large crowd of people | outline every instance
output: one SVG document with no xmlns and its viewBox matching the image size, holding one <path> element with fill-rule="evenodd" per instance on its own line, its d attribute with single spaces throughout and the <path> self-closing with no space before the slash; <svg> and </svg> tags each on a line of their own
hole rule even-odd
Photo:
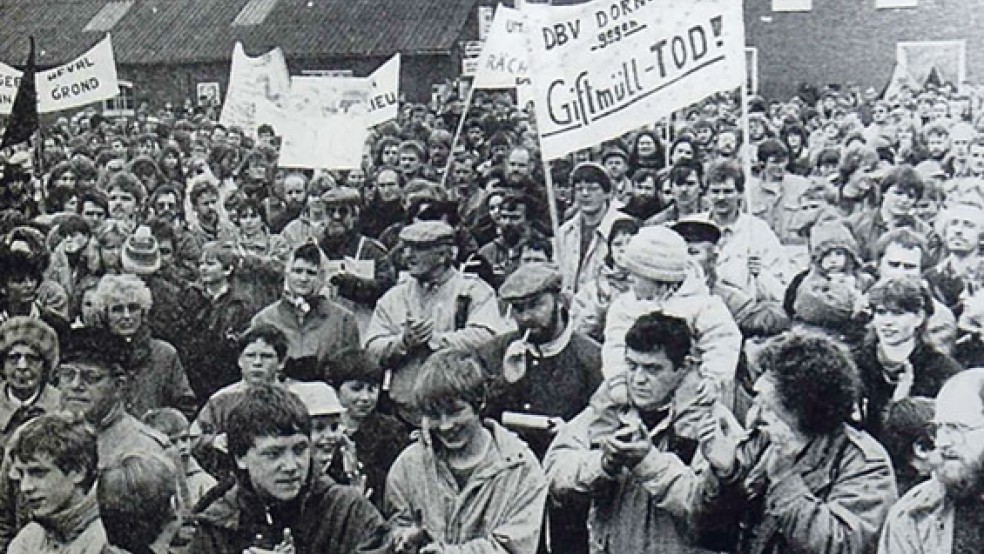
<svg viewBox="0 0 984 554">
<path fill-rule="evenodd" d="M 476 91 L 469 106 L 453 95 L 434 105 L 406 104 L 397 119 L 372 129 L 361 168 L 339 171 L 279 168 L 277 130 L 264 123 L 255 132 L 216 123 L 214 110 L 141 107 L 133 118 L 110 119 L 90 109 L 43 126 L 37 142 L 0 153 L 0 448 L 0 549 L 13 553 L 545 553 L 978 553 L 984 551 L 984 368 L 984 183 L 984 97 L 947 83 L 882 95 L 871 89 L 805 86 L 789 101 L 751 97 L 744 111 L 736 94 L 720 94 L 664 120 L 548 163 L 540 159 L 535 117 L 508 92 Z"/>
</svg>

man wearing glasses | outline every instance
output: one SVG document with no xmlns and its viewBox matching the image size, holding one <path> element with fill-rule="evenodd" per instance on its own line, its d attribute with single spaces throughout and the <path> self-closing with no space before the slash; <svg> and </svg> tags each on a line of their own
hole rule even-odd
<svg viewBox="0 0 984 554">
<path fill-rule="evenodd" d="M 107 467 L 126 454 L 141 452 L 165 456 L 165 449 L 169 443 L 168 438 L 143 424 L 126 410 L 124 402 L 128 376 L 123 367 L 117 363 L 104 336 L 89 329 L 81 329 L 72 336 L 61 355 L 61 362 L 54 374 L 61 400 L 61 410 L 91 424 L 96 434 L 97 464 L 100 469 Z M 6 551 L 7 546 L 17 531 L 27 523 L 23 517 L 27 505 L 17 492 L 17 488 L 10 478 L 11 459 L 7 455 L 0 470 L 0 550 Z M 23 431 L 23 425 L 14 432 L 10 440 L 14 442 Z"/>
<path fill-rule="evenodd" d="M 377 299 L 396 282 L 391 264 L 387 260 L 387 251 L 380 242 L 361 233 L 359 227 L 362 201 L 360 193 L 352 187 L 338 187 L 325 192 L 321 198 L 324 203 L 326 218 L 320 240 L 322 250 L 329 260 L 329 281 L 337 295 L 336 300 L 355 313 L 361 332 L 366 328 Z"/>
<path fill-rule="evenodd" d="M 984 369 L 976 368 L 957 374 L 946 383 L 936 397 L 935 415 L 930 430 L 936 445 L 935 470 L 930 479 L 909 491 L 891 510 L 883 530 L 878 550 L 879 554 L 904 554 L 930 551 L 936 554 L 956 554 L 979 552 L 984 541 L 984 477 Z"/>
</svg>

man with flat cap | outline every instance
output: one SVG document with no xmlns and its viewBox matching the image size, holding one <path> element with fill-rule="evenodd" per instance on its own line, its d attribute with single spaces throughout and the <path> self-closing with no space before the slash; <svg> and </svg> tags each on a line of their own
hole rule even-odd
<svg viewBox="0 0 984 554">
<path fill-rule="evenodd" d="M 397 415 L 415 425 L 418 418 L 411 407 L 412 391 L 420 366 L 432 352 L 446 348 L 473 349 L 490 339 L 502 326 L 494 291 L 490 286 L 476 277 L 459 272 L 454 266 L 456 251 L 453 228 L 442 221 L 420 221 L 404 227 L 399 234 L 410 277 L 389 290 L 378 301 L 364 336 L 364 346 L 371 361 L 377 363 L 387 371 L 384 387 L 395 406 Z"/>
<path fill-rule="evenodd" d="M 496 418 L 504 413 L 505 425 L 514 429 L 528 442 L 532 450 L 543 457 L 555 430 L 552 426 L 543 428 L 531 427 L 535 422 L 527 418 L 527 425 L 510 426 L 510 414 L 543 416 L 540 422 L 546 426 L 548 419 L 568 420 L 584 409 L 593 393 L 602 382 L 600 345 L 588 336 L 575 331 L 571 323 L 566 299 L 562 293 L 562 276 L 558 266 L 548 262 L 530 262 L 520 266 L 504 282 L 499 291 L 501 301 L 507 305 L 518 330 L 494 337 L 479 350 L 493 378 L 487 414 Z"/>
<path fill-rule="evenodd" d="M 519 266 L 505 281 L 499 289 L 500 300 L 509 305 L 511 315 L 517 326 L 516 331 L 497 336 L 478 350 L 491 375 L 487 416 L 498 419 L 527 442 L 533 452 L 542 460 L 560 425 L 570 420 L 587 407 L 592 395 L 602 382 L 600 345 L 586 335 L 576 331 L 570 320 L 566 298 L 562 293 L 563 279 L 559 267 L 549 262 L 530 262 Z M 549 540 L 554 552 L 587 552 L 586 516 L 589 502 L 574 498 L 565 501 L 564 505 L 551 505 L 549 510 L 550 526 Z"/>
</svg>

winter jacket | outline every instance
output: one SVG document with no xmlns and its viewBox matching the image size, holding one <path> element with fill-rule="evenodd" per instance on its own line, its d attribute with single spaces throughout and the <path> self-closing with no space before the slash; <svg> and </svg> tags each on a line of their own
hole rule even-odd
<svg viewBox="0 0 984 554">
<path fill-rule="evenodd" d="M 45 414 L 54 412 L 60 408 L 60 391 L 49 384 L 43 384 L 38 396 L 28 404 L 17 405 L 11 400 L 5 387 L 0 386 L 0 449 L 5 449 L 8 439 L 14 431 L 24 423 Z"/>
<path fill-rule="evenodd" d="M 267 541 L 262 546 L 269 549 L 281 541 L 285 530 L 289 528 L 297 554 L 322 554 L 387 553 L 391 551 L 391 544 L 384 521 L 376 510 L 356 489 L 336 484 L 327 477 L 312 475 L 309 481 L 296 499 L 284 506 L 268 508 L 255 492 L 240 482 L 213 501 L 198 508 L 192 516 L 198 526 L 188 551 L 197 554 L 239 554 L 251 546 L 261 546 L 255 543 L 260 535 Z"/>
<path fill-rule="evenodd" d="M 490 286 L 478 278 L 452 270 L 444 281 L 424 287 L 416 278 L 410 278 L 391 289 L 378 301 L 364 339 L 364 346 L 370 359 L 385 369 L 393 371 L 390 396 L 398 402 L 409 402 L 411 392 L 421 365 L 431 352 L 444 348 L 468 349 L 477 347 L 492 337 L 502 326 L 495 294 Z M 428 343 L 408 351 L 402 341 L 402 335 L 409 317 L 418 320 L 431 319 L 434 324 L 432 337 Z"/>
<path fill-rule="evenodd" d="M 888 382 L 885 377 L 885 370 L 878 358 L 878 351 L 877 339 L 870 335 L 854 353 L 854 359 L 861 377 L 862 389 L 860 402 L 861 426 L 876 438 L 880 440 L 887 411 L 890 406 L 895 385 Z M 917 338 L 916 346 L 907 359 L 913 368 L 914 380 L 908 396 L 916 396 L 935 398 L 943 384 L 952 376 L 964 369 L 949 356 Z"/>
<path fill-rule="evenodd" d="M 564 290 L 573 295 L 583 288 L 594 282 L 604 264 L 609 252 L 608 247 L 608 237 L 612 224 L 619 219 L 626 219 L 630 217 L 619 211 L 613 206 L 609 206 L 608 210 L 601 222 L 594 230 L 594 235 L 589 243 L 587 252 L 581 252 L 583 217 L 579 212 L 560 226 L 556 240 L 557 256 L 563 278 Z"/>
<path fill-rule="evenodd" d="M 324 297 L 317 297 L 310 305 L 310 310 L 304 313 L 285 299 L 281 299 L 260 311 L 252 320 L 252 326 L 263 324 L 270 324 L 281 330 L 288 338 L 288 375 L 301 380 L 325 379 L 325 362 L 329 363 L 328 372 L 330 372 L 330 361 L 341 351 L 360 346 L 359 333 L 355 318 L 351 311 Z M 293 362 L 304 364 L 305 369 L 303 374 L 291 374 L 289 363 Z"/>
<path fill-rule="evenodd" d="M 673 487 L 675 477 L 686 473 L 686 479 L 698 479 L 707 466 L 700 456 L 696 435 L 696 426 L 690 423 L 693 412 L 676 406 L 647 432 L 656 447 L 632 471 L 625 469 L 614 476 L 602 468 L 601 440 L 617 431 L 625 414 L 639 415 L 638 410 L 629 403 L 615 398 L 608 392 L 618 388 L 610 381 L 600 387 L 591 405 L 563 427 L 550 447 L 544 462 L 549 479 L 552 498 L 563 499 L 572 496 L 588 496 L 592 502 L 588 520 L 591 553 L 671 554 L 706 552 L 691 545 L 685 531 L 691 498 L 691 489 Z"/>
<path fill-rule="evenodd" d="M 844 424 L 833 432 L 813 438 L 794 463 L 790 475 L 777 482 L 770 482 L 759 462 L 768 444 L 762 435 L 754 433 L 739 445 L 736 475 L 731 479 L 720 479 L 712 472 L 706 472 L 696 494 L 691 517 L 692 530 L 702 545 L 715 550 L 751 554 L 779 554 L 789 552 L 824 554 L 858 554 L 875 552 L 879 532 L 890 507 L 897 498 L 896 482 L 889 458 L 883 447 L 868 434 Z M 686 491 L 686 478 L 675 485 Z"/>
<path fill-rule="evenodd" d="M 9 554 L 100 554 L 107 544 L 106 534 L 100 519 L 94 489 L 81 502 L 69 506 L 47 517 L 43 525 L 36 520 L 28 524 L 16 535 L 6 551 Z"/>
<path fill-rule="evenodd" d="M 939 480 L 932 478 L 909 490 L 890 510 L 882 532 L 878 547 L 878 554 L 949 554 L 952 543 L 953 528 L 952 519 L 953 507 L 946 499 L 944 486 Z"/>
<path fill-rule="evenodd" d="M 493 553 L 534 554 L 537 550 L 547 493 L 547 483 L 544 473 L 532 452 L 514 435 L 493 421 L 486 420 L 485 425 L 492 434 L 493 443 L 485 459 L 473 470 L 464 487 L 460 487 L 424 430 L 418 436 L 418 441 L 407 448 L 394 463 L 387 480 L 386 511 L 394 528 L 413 526 L 417 512 L 422 516 L 422 525 L 434 539 L 445 544 L 444 554 L 476 554 Z"/>
<path fill-rule="evenodd" d="M 144 329 L 129 342 L 121 338 L 116 339 L 121 352 L 121 363 L 128 375 L 124 397 L 126 411 L 141 418 L 148 410 L 166 407 L 178 409 L 190 419 L 194 417 L 197 409 L 197 403 L 182 364 L 174 347 L 169 343 L 152 338 Z"/>
</svg>

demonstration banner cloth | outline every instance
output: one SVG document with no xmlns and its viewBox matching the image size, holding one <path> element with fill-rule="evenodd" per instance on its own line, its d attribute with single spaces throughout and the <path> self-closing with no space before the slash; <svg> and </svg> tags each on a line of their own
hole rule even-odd
<svg viewBox="0 0 984 554">
<path fill-rule="evenodd" d="M 530 74 L 532 78 L 537 118 L 544 160 L 556 159 L 578 149 L 594 145 L 661 118 L 717 92 L 736 88 L 744 84 L 744 29 L 741 0 L 598 0 L 585 4 L 567 7 L 526 6 L 523 11 L 529 19 Z"/>
<path fill-rule="evenodd" d="M 82 55 L 67 63 L 51 69 L 37 73 L 35 81 L 38 99 L 38 112 L 49 113 L 81 107 L 96 102 L 116 97 L 119 93 L 119 87 L 114 54 L 110 36 L 106 37 Z M 14 98 L 22 76 L 22 72 L 0 61 L 0 115 L 10 115 Z"/>
</svg>

